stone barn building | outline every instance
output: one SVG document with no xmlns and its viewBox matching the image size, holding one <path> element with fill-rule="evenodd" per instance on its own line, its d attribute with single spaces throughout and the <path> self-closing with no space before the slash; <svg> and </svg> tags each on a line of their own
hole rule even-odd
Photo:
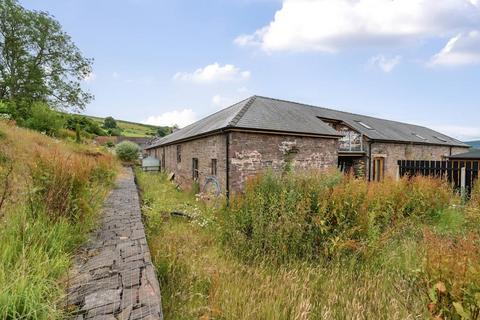
<svg viewBox="0 0 480 320">
<path fill-rule="evenodd" d="M 339 167 L 343 171 L 352 171 L 358 176 L 363 176 L 368 179 L 378 181 L 386 176 L 395 177 L 397 173 L 397 160 L 443 160 L 453 155 L 467 151 L 469 146 L 457 140 L 425 127 L 292 102 L 258 96 L 253 96 L 194 123 L 165 137 L 154 140 L 146 148 L 147 152 L 160 160 L 162 170 L 175 173 L 175 179 L 181 185 L 188 188 L 195 180 L 202 186 L 208 178 L 217 180 L 221 190 L 225 194 L 241 191 L 247 179 L 269 168 L 280 171 L 288 161 L 295 169 L 322 169 Z"/>
</svg>

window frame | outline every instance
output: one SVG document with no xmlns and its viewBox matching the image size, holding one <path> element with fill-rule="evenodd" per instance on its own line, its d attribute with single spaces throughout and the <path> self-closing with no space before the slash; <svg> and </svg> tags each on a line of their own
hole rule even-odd
<svg viewBox="0 0 480 320">
<path fill-rule="evenodd" d="M 213 176 L 217 176 L 218 170 L 217 166 L 218 162 L 216 158 L 212 158 L 211 161 L 211 175 Z"/>
<path fill-rule="evenodd" d="M 192 158 L 192 178 L 195 182 L 199 180 L 199 162 L 198 158 Z"/>
<path fill-rule="evenodd" d="M 177 158 L 177 163 L 181 163 L 181 155 L 182 149 L 181 144 L 179 144 L 176 146 Z"/>
<path fill-rule="evenodd" d="M 412 133 L 414 136 L 424 141 L 427 141 L 428 139 L 424 137 L 419 134 L 415 133 Z"/>
<path fill-rule="evenodd" d="M 447 143 L 448 141 L 444 138 L 438 136 L 434 136 L 436 139 L 442 142 Z"/>
<path fill-rule="evenodd" d="M 369 130 L 376 130 L 373 127 L 364 122 L 360 120 L 356 120 L 357 123 L 363 127 Z"/>
</svg>

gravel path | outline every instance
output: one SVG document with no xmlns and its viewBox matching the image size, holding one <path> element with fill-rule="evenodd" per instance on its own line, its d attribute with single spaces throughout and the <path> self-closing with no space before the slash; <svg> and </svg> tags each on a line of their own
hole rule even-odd
<svg viewBox="0 0 480 320">
<path fill-rule="evenodd" d="M 154 271 L 142 221 L 138 194 L 131 168 L 126 168 L 122 174 L 117 180 L 115 188 L 106 200 L 103 211 L 103 219 L 100 229 L 93 233 L 89 242 L 84 248 L 84 253 L 77 259 L 70 279 L 67 300 L 67 308 L 75 311 L 72 319 L 103 319 L 112 320 L 163 319 L 159 285 Z"/>
</svg>

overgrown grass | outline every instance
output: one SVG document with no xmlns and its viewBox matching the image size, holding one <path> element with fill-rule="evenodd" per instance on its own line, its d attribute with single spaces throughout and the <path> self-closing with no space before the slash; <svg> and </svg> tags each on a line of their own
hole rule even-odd
<svg viewBox="0 0 480 320">
<path fill-rule="evenodd" d="M 477 315 L 479 287 L 478 260 L 478 225 L 473 222 L 478 216 L 475 194 L 467 208 L 459 206 L 460 200 L 443 181 L 425 178 L 371 184 L 335 173 L 322 173 L 314 175 L 295 174 L 280 176 L 269 174 L 251 181 L 244 194 L 233 199 L 229 207 L 212 208 L 191 195 L 180 192 L 161 174 L 136 172 L 143 193 L 149 243 L 161 283 L 165 317 L 171 319 L 411 319 L 435 317 L 457 319 L 462 317 L 474 319 Z M 187 213 L 192 219 L 170 215 L 173 210 Z"/>
<path fill-rule="evenodd" d="M 60 319 L 64 317 L 62 302 L 64 295 L 65 284 L 63 280 L 70 266 L 74 251 L 86 238 L 90 229 L 94 226 L 98 209 L 112 182 L 117 166 L 113 157 L 89 146 L 70 144 L 0 122 L 0 130 L 5 136 L 0 147 L 0 157 L 5 160 L 0 161 L 0 236 L 0 319 Z"/>
<path fill-rule="evenodd" d="M 228 243 L 238 255 L 247 259 L 268 256 L 273 260 L 284 263 L 291 259 L 314 260 L 321 258 L 330 258 L 346 253 L 367 254 L 370 249 L 377 249 L 384 242 L 382 238 L 397 231 L 397 227 L 407 222 L 425 223 L 434 220 L 453 204 L 460 201 L 452 193 L 451 188 L 441 180 L 426 178 L 403 179 L 398 182 L 387 180 L 381 183 L 370 183 L 334 172 L 312 173 L 277 176 L 271 173 L 257 177 L 249 182 L 244 193 L 232 199 L 231 206 L 225 207 L 221 221 L 221 230 L 224 242 Z"/>
</svg>

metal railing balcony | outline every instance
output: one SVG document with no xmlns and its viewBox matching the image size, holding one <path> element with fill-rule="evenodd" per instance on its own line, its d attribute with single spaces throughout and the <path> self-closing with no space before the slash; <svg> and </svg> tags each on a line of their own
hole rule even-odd
<svg viewBox="0 0 480 320">
<path fill-rule="evenodd" d="M 342 152 L 364 152 L 363 139 L 363 135 L 353 131 L 339 131 L 339 133 L 343 136 L 339 141 L 339 151 Z"/>
</svg>

